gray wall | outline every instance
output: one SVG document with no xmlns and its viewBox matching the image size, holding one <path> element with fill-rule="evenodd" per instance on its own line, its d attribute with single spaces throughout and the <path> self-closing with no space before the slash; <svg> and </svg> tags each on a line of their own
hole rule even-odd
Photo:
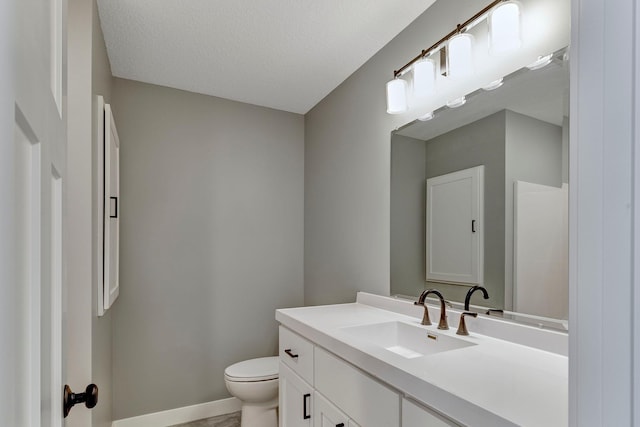
<svg viewBox="0 0 640 427">
<path fill-rule="evenodd" d="M 485 6 L 487 2 L 478 0 L 440 0 L 431 7 L 309 112 L 305 116 L 305 304 L 353 302 L 357 291 L 366 291 L 384 295 L 389 294 L 390 262 L 390 131 L 414 119 L 407 115 L 393 116 L 386 113 L 385 83 L 393 77 L 393 71 L 413 57 L 420 51 Z"/>
<path fill-rule="evenodd" d="M 223 378 L 224 368 L 232 363 L 252 357 L 275 355 L 277 351 L 277 327 L 274 317 L 275 308 L 303 305 L 304 120 L 302 116 L 201 95 L 115 78 L 113 96 L 114 112 L 121 142 L 121 251 L 120 296 L 113 309 L 113 376 L 114 420 L 228 397 Z"/>
<path fill-rule="evenodd" d="M 74 415 L 75 423 L 100 427 L 111 426 L 112 417 L 111 326 L 112 322 L 109 313 L 102 318 L 97 317 L 97 299 L 96 236 L 102 231 L 95 228 L 97 212 L 94 204 L 103 195 L 95 190 L 96 169 L 94 161 L 95 147 L 100 137 L 97 130 L 97 110 L 92 102 L 94 94 L 102 94 L 109 100 L 112 82 L 111 72 L 97 15 L 97 6 L 95 0 L 70 0 L 68 4 L 68 123 L 68 133 L 66 205 L 68 227 L 65 236 L 67 255 L 67 286 L 74 291 L 68 294 L 69 320 L 74 322 L 73 331 L 67 344 L 67 361 L 74 366 L 66 373 L 77 372 L 75 377 L 67 378 L 73 390 L 80 391 L 90 381 L 98 385 L 100 392 L 99 404 L 90 412 L 78 410 Z M 81 358 L 70 356 L 80 354 Z"/>
<path fill-rule="evenodd" d="M 305 117 L 305 302 L 311 305 L 353 301 L 357 291 L 366 291 L 384 295 L 389 293 L 390 263 L 390 132 L 416 118 L 407 114 L 395 116 L 386 113 L 385 85 L 393 76 L 393 72 L 423 49 L 438 40 L 458 24 L 487 5 L 485 0 L 439 0 L 308 113 Z M 568 14 L 568 0 L 558 1 L 559 13 Z"/>
<path fill-rule="evenodd" d="M 569 122 L 569 118 L 564 115 L 562 125 L 562 183 L 569 183 L 569 129 L 570 127 Z"/>
<path fill-rule="evenodd" d="M 96 251 L 97 234 L 103 231 L 94 226 L 98 223 L 101 212 L 97 211 L 97 199 L 102 197 L 102 192 L 92 191 L 93 207 L 93 225 L 92 253 L 93 266 L 92 319 L 92 381 L 99 385 L 100 395 L 99 403 L 92 411 L 93 427 L 110 427 L 112 420 L 112 391 L 111 328 L 112 324 L 111 310 L 107 311 L 103 317 L 98 318 L 96 313 L 97 307 L 97 278 Z M 93 159 L 97 154 L 95 150 L 101 140 L 97 130 L 97 119 L 99 112 L 95 101 L 98 94 L 102 95 L 107 103 L 111 102 L 112 83 L 113 79 L 98 15 L 96 0 L 91 0 L 92 6 L 92 116 Z M 95 165 L 92 170 L 94 184 L 97 178 Z"/>
<path fill-rule="evenodd" d="M 426 231 L 425 227 L 426 179 L 426 145 L 425 141 L 399 135 L 393 133 L 391 141 L 391 228 L 390 232 L 391 246 L 390 260 L 391 274 L 391 293 L 412 296 L 419 294 L 425 287 L 425 239 Z"/>
<path fill-rule="evenodd" d="M 474 294 L 472 302 L 485 306 L 504 307 L 504 273 L 505 199 L 504 195 L 505 179 L 505 129 L 506 111 L 501 111 L 485 118 L 459 128 L 427 141 L 426 156 L 426 179 L 481 165 L 485 165 L 484 178 L 484 284 L 490 296 L 490 300 L 484 300 L 480 293 Z M 437 287 L 450 301 L 464 301 L 469 286 L 427 282 L 427 287 Z"/>
<path fill-rule="evenodd" d="M 490 294 L 490 300 L 484 301 L 480 295 L 474 295 L 473 302 L 479 302 L 483 305 L 502 307 L 504 299 L 504 227 L 505 133 L 505 110 L 439 136 L 428 141 L 420 141 L 396 135 L 392 137 L 391 152 L 391 293 L 415 296 L 426 288 L 435 287 L 442 291 L 450 301 L 464 301 L 468 286 L 425 281 L 425 179 L 481 165 L 485 167 L 484 219 L 485 224 L 484 249 L 485 254 L 484 267 L 485 286 Z"/>
<path fill-rule="evenodd" d="M 91 108 L 92 74 L 92 10 L 93 0 L 68 0 L 67 85 L 67 166 L 64 193 L 64 205 L 65 221 L 63 226 L 64 240 L 65 271 L 67 314 L 67 319 L 72 319 L 73 323 L 67 321 L 66 339 L 64 345 L 66 352 L 65 357 L 67 366 L 66 379 L 73 390 L 82 388 L 93 377 L 92 330 L 94 319 L 93 307 L 92 232 L 92 125 Z M 92 425 L 92 414 L 88 411 L 78 411 L 73 414 L 76 425 Z"/>
</svg>

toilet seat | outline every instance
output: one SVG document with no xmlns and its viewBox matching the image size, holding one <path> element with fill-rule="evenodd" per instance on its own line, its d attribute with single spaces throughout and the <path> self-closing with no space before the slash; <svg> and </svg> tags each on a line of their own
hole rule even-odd
<svg viewBox="0 0 640 427">
<path fill-rule="evenodd" d="M 266 357 L 248 360 L 236 363 L 226 368 L 224 373 L 227 380 L 234 382 L 253 382 L 273 380 L 278 379 L 279 366 L 278 365 L 278 356 Z"/>
</svg>

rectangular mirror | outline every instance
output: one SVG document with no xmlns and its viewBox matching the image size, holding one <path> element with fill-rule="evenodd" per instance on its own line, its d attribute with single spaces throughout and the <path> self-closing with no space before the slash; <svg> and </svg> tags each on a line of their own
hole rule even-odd
<svg viewBox="0 0 640 427">
<path fill-rule="evenodd" d="M 475 310 L 484 313 L 492 309 L 521 314 L 535 323 L 565 325 L 568 317 L 568 226 L 567 222 L 569 129 L 568 108 L 569 77 L 567 49 L 553 54 L 550 64 L 538 69 L 525 68 L 505 77 L 502 85 L 491 90 L 479 90 L 467 96 L 465 104 L 457 108 L 441 108 L 430 121 L 414 121 L 391 134 L 391 294 L 414 298 L 425 289 L 438 288 L 449 301 L 463 302 L 473 281 L 457 280 L 427 280 L 428 237 L 426 220 L 430 209 L 426 197 L 427 180 L 480 166 L 484 169 L 483 218 L 471 218 L 477 228 L 465 223 L 458 226 L 468 234 L 482 230 L 482 285 L 489 291 L 490 299 L 483 300 L 480 292 L 473 295 L 472 304 L 484 307 Z M 452 219 L 463 216 L 452 211 Z M 440 233 L 439 240 L 448 238 Z"/>
</svg>

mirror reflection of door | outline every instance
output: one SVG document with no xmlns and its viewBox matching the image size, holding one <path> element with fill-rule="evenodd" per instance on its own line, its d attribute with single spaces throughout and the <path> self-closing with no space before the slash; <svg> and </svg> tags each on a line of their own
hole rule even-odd
<svg viewBox="0 0 640 427">
<path fill-rule="evenodd" d="M 568 185 L 564 184 L 561 188 L 516 180 L 514 189 L 514 311 L 537 314 L 544 317 L 560 319 L 567 318 L 569 301 L 568 278 Z"/>
<path fill-rule="evenodd" d="M 483 284 L 484 263 L 483 259 L 484 243 L 483 235 L 484 175 L 484 166 L 475 167 L 427 179 L 426 214 L 426 281 L 440 281 L 467 284 Z"/>
</svg>

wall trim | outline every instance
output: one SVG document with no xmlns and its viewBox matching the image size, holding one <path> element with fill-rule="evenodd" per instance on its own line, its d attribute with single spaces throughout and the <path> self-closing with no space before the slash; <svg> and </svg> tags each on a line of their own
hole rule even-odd
<svg viewBox="0 0 640 427">
<path fill-rule="evenodd" d="M 144 427 L 152 425 L 159 427 L 165 427 L 173 425 L 236 412 L 241 409 L 241 401 L 234 397 L 230 398 L 184 407 L 118 420 L 113 421 L 112 427 Z"/>
</svg>

